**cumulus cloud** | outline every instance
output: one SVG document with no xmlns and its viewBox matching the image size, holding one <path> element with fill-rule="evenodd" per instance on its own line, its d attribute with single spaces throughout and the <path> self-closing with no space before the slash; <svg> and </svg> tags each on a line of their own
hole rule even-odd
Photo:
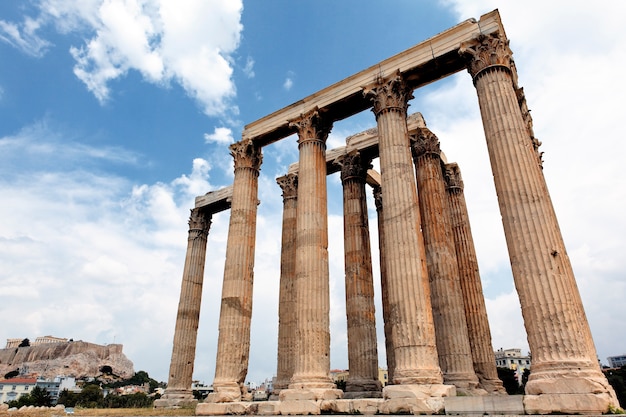
<svg viewBox="0 0 626 417">
<path fill-rule="evenodd" d="M 71 145 L 63 141 L 64 133 L 51 129 L 45 124 L 38 124 L 9 137 L 0 138 L 0 191 L 4 197 L 0 210 L 3 221 L 0 227 L 0 284 L 5 308 L 16 309 L 35 304 L 37 309 L 25 309 L 23 320 L 9 322 L 3 329 L 8 337 L 33 337 L 46 334 L 54 334 L 99 343 L 123 342 L 126 354 L 134 361 L 136 369 L 148 370 L 156 377 L 166 377 L 171 344 L 185 253 L 187 221 L 194 197 L 216 186 L 209 183 L 210 166 L 200 158 L 194 160 L 190 172 L 168 182 L 149 184 L 137 184 L 104 170 L 90 170 L 94 163 L 112 153 L 108 150 L 82 147 L 66 154 Z M 61 163 L 38 164 L 52 156 L 64 154 Z M 7 161 L 21 161 L 20 173 L 8 175 L 15 169 Z M 133 163 L 133 158 L 125 158 L 122 163 Z M 222 224 L 214 228 L 218 236 Z"/>
<path fill-rule="evenodd" d="M 64 0 L 40 0 L 39 5 L 40 14 L 35 18 L 25 17 L 22 24 L 0 21 L 0 39 L 32 55 L 40 56 L 50 44 L 36 34 L 41 26 L 51 23 L 62 33 L 73 32 L 84 38 L 84 44 L 71 46 L 70 52 L 75 60 L 74 73 L 81 80 L 100 102 L 106 102 L 110 97 L 110 82 L 134 70 L 139 71 L 145 80 L 164 86 L 172 81 L 181 85 L 189 95 L 199 103 L 207 115 L 223 115 L 229 112 L 237 113 L 236 106 L 232 102 L 236 92 L 232 79 L 233 63 L 232 55 L 239 45 L 242 28 L 240 21 L 243 6 L 240 0 L 207 2 L 198 0 L 175 3 L 163 0 L 87 0 L 79 2 Z M 250 75 L 253 65 L 248 61 L 246 70 Z"/>
<path fill-rule="evenodd" d="M 212 142 L 220 144 L 230 144 L 234 142 L 232 133 L 231 129 L 224 127 L 216 127 L 213 133 L 209 134 L 205 132 L 204 137 L 206 143 L 210 143 Z"/>
</svg>

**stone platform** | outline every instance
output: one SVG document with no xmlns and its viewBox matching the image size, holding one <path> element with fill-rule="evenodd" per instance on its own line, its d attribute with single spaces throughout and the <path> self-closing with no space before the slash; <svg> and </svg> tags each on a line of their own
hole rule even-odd
<svg viewBox="0 0 626 417">
<path fill-rule="evenodd" d="M 524 404 L 526 400 L 523 395 L 501 396 L 460 396 L 420 398 L 400 398 L 384 399 L 376 398 L 354 399 L 332 399 L 248 402 L 212 403 L 199 403 L 194 413 L 198 416 L 253 415 L 267 416 L 274 415 L 309 415 L 334 414 L 389 415 L 423 415 L 440 414 L 459 416 L 469 416 L 488 415 L 493 417 L 500 416 L 516 416 L 530 414 L 540 415 L 543 413 L 531 412 L 527 413 Z M 593 413 L 585 414 L 572 414 L 564 412 L 560 415 L 593 416 L 601 416 L 602 414 Z"/>
</svg>

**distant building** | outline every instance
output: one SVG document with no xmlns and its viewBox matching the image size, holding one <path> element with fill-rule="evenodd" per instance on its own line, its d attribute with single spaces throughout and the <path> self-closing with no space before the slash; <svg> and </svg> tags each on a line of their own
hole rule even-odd
<svg viewBox="0 0 626 417">
<path fill-rule="evenodd" d="M 507 368 L 515 371 L 519 382 L 521 383 L 521 379 L 525 369 L 530 369 L 531 365 L 531 359 L 530 354 L 527 356 L 523 356 L 520 349 L 515 348 L 509 349 L 503 349 L 501 348 L 494 352 L 496 364 L 497 367 Z"/>
<path fill-rule="evenodd" d="M 19 399 L 23 395 L 30 394 L 35 386 L 45 389 L 50 395 L 53 405 L 57 402 L 60 392 L 65 389 L 72 391 L 76 389 L 75 378 L 73 377 L 58 376 L 52 381 L 27 377 L 22 377 L 0 380 L 0 404 Z"/>
<path fill-rule="evenodd" d="M 616 356 L 612 356 L 607 358 L 609 363 L 609 367 L 614 368 L 621 368 L 622 366 L 626 366 L 626 354 L 622 354 L 624 355 Z"/>
<path fill-rule="evenodd" d="M 41 336 L 36 338 L 34 342 L 30 341 L 30 346 L 35 346 L 52 343 L 64 343 L 69 340 L 66 338 L 61 338 L 50 336 Z M 6 349 L 18 347 L 26 339 L 12 338 L 7 340 Z"/>
<path fill-rule="evenodd" d="M 10 378 L 12 379 L 0 380 L 0 403 L 5 403 L 10 401 L 17 400 L 21 395 L 29 394 L 36 385 L 38 379 L 34 378 Z"/>
</svg>

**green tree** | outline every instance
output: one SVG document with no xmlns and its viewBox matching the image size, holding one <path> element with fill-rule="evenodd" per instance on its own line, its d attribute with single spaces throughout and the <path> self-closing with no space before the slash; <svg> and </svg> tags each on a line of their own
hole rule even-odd
<svg viewBox="0 0 626 417">
<path fill-rule="evenodd" d="M 22 342 L 17 346 L 20 347 L 28 347 L 30 346 L 30 342 L 28 338 L 26 338 L 22 340 Z"/>
<path fill-rule="evenodd" d="M 31 390 L 30 395 L 31 399 L 34 406 L 43 406 L 48 407 L 52 405 L 52 399 L 49 392 L 44 388 L 38 387 L 40 386 L 36 386 Z"/>
<path fill-rule="evenodd" d="M 93 408 L 102 407 L 104 398 L 101 388 L 97 385 L 90 384 L 84 387 L 83 388 L 79 395 L 79 397 L 76 405 L 87 408 Z"/>
<path fill-rule="evenodd" d="M 501 380 L 506 391 L 510 395 L 519 394 L 519 389 L 520 387 L 517 379 L 515 375 L 515 371 L 508 368 L 498 367 L 497 371 L 499 379 Z"/>
<path fill-rule="evenodd" d="M 622 407 L 626 407 L 626 365 L 618 369 L 607 369 L 603 370 L 608 381 L 611 385 L 615 391 L 618 400 Z"/>
<path fill-rule="evenodd" d="M 71 392 L 66 389 L 65 389 L 63 390 L 62 390 L 57 401 L 57 404 L 62 404 L 66 407 L 75 407 L 77 403 L 79 398 L 79 394 L 74 392 Z"/>
</svg>

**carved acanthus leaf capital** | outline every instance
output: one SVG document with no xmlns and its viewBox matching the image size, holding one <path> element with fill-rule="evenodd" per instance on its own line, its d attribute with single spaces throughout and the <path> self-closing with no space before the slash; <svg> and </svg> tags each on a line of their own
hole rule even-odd
<svg viewBox="0 0 626 417">
<path fill-rule="evenodd" d="M 298 131 L 298 142 L 301 146 L 304 142 L 311 141 L 318 141 L 325 144 L 325 142 L 332 128 L 332 122 L 330 122 L 323 116 L 323 112 L 316 107 L 310 111 L 293 120 L 289 121 L 289 125 L 296 128 Z"/>
<path fill-rule="evenodd" d="M 414 157 L 416 158 L 428 154 L 435 155 L 439 157 L 441 153 L 439 140 L 435 134 L 426 128 L 418 128 L 416 134 L 411 136 L 411 145 Z"/>
<path fill-rule="evenodd" d="M 376 208 L 377 212 L 380 212 L 383 208 L 382 193 L 382 189 L 380 186 L 377 186 L 373 187 L 373 195 Z"/>
<path fill-rule="evenodd" d="M 406 115 L 408 107 L 408 101 L 413 98 L 412 90 L 407 84 L 399 70 L 396 73 L 388 77 L 377 76 L 375 82 L 363 89 L 363 94 L 372 101 L 373 105 L 372 110 L 377 118 L 382 111 L 391 110 L 399 111 Z"/>
<path fill-rule="evenodd" d="M 446 182 L 446 188 L 449 190 L 463 190 L 464 185 L 462 179 L 460 169 L 456 163 L 450 163 L 445 165 L 445 171 L 444 175 Z"/>
<path fill-rule="evenodd" d="M 251 139 L 245 139 L 229 146 L 230 152 L 234 159 L 234 165 L 236 171 L 239 168 L 251 168 L 258 172 L 262 162 L 262 152 Z"/>
<path fill-rule="evenodd" d="M 369 161 L 363 160 L 361 153 L 357 151 L 354 151 L 342 156 L 338 162 L 341 166 L 341 180 L 344 181 L 354 178 L 365 182 L 367 173 L 367 169 L 371 166 Z"/>
<path fill-rule="evenodd" d="M 278 184 L 281 188 L 283 192 L 282 195 L 284 200 L 291 198 L 297 198 L 298 175 L 293 173 L 280 177 L 276 179 Z"/>
<path fill-rule="evenodd" d="M 197 238 L 205 238 L 208 234 L 211 223 L 211 214 L 205 211 L 198 208 L 190 209 L 190 215 L 188 223 L 189 227 L 189 237 L 194 239 Z"/>
<path fill-rule="evenodd" d="M 481 34 L 472 40 L 468 41 L 462 43 L 459 49 L 459 53 L 467 59 L 467 69 L 474 79 L 487 68 L 494 67 L 504 67 L 511 72 L 512 52 L 509 46 L 509 40 L 499 33 L 493 33 L 488 35 Z"/>
</svg>

